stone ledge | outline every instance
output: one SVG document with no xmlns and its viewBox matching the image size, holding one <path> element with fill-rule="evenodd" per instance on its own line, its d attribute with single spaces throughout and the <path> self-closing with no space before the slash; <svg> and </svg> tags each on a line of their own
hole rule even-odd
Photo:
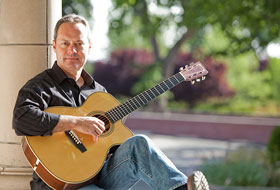
<svg viewBox="0 0 280 190">
<path fill-rule="evenodd" d="M 272 131 L 276 126 L 280 125 L 280 118 L 255 117 L 241 116 L 212 115 L 194 114 L 168 113 L 140 112 L 135 112 L 129 116 L 125 122 L 125 125 L 132 130 L 142 130 L 160 134 L 189 136 L 196 137 L 214 139 L 235 141 L 233 140 L 239 140 L 263 144 L 266 144 L 268 141 Z"/>
<path fill-rule="evenodd" d="M 22 166 L 24 167 L 18 167 L 10 166 L 0 165 L 0 177 L 1 175 L 6 176 L 32 176 L 33 172 L 32 168 L 30 167 Z"/>
<path fill-rule="evenodd" d="M 22 175 L 0 175 L 0 190 L 30 190 L 30 184 L 29 184 L 32 178 L 32 176 Z"/>
</svg>

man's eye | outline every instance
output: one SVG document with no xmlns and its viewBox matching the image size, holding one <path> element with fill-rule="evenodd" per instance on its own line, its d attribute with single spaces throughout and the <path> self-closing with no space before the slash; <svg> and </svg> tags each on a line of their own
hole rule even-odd
<svg viewBox="0 0 280 190">
<path fill-rule="evenodd" d="M 63 46 L 67 46 L 67 42 L 61 42 L 60 45 Z"/>
</svg>

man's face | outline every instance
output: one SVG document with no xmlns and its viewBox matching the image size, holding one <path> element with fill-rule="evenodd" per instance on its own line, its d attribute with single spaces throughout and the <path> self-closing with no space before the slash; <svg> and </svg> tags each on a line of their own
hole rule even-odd
<svg viewBox="0 0 280 190">
<path fill-rule="evenodd" d="M 85 65 L 91 46 L 91 45 L 87 37 L 87 30 L 85 26 L 81 23 L 65 23 L 61 24 L 57 33 L 57 37 L 56 41 L 53 41 L 53 47 L 56 54 L 58 66 L 68 74 L 79 70 Z"/>
</svg>

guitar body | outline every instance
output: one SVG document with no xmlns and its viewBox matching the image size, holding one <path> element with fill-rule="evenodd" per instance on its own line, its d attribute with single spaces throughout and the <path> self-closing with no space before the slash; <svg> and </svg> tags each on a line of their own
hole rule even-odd
<svg viewBox="0 0 280 190">
<path fill-rule="evenodd" d="M 122 143 L 133 135 L 131 131 L 123 125 L 122 120 L 119 120 L 114 123 L 109 122 L 106 126 L 106 131 L 99 137 L 98 141 L 94 142 L 91 136 L 79 133 L 74 131 L 87 150 L 83 153 L 77 148 L 72 143 L 67 137 L 64 132 L 55 133 L 51 136 L 27 136 L 23 138 L 22 147 L 25 155 L 30 164 L 35 172 L 51 187 L 58 190 L 65 189 L 77 189 L 89 183 L 101 169 L 107 157 L 108 152 L 111 147 L 122 144 Z M 85 116 L 89 116 L 102 115 L 109 110 L 119 105 L 118 101 L 114 97 L 107 93 L 103 92 L 97 92 L 88 97 L 88 98 L 83 105 L 77 108 L 67 107 L 51 107 L 44 111 L 62 115 Z"/>
</svg>

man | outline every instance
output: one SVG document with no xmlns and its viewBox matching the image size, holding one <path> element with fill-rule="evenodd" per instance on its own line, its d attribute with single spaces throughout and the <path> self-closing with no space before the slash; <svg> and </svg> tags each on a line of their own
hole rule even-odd
<svg viewBox="0 0 280 190">
<path fill-rule="evenodd" d="M 54 133 L 74 129 L 81 133 L 91 135 L 94 141 L 98 141 L 98 137 L 103 133 L 105 129 L 104 122 L 95 117 L 84 117 L 61 115 L 44 112 L 44 110 L 52 106 L 62 106 L 77 107 L 82 105 L 90 94 L 100 91 L 106 91 L 104 87 L 94 81 L 92 77 L 83 69 L 91 49 L 90 31 L 87 21 L 80 16 L 71 14 L 63 17 L 56 24 L 53 43 L 53 48 L 56 54 L 57 59 L 52 68 L 45 71 L 36 76 L 25 84 L 19 92 L 14 110 L 13 127 L 17 135 L 22 135 L 29 136 L 40 135 L 45 136 Z M 130 189 L 135 183 L 141 179 L 154 189 L 172 189 L 207 190 L 209 189 L 205 176 L 200 172 L 195 172 L 189 178 L 180 172 L 162 152 L 154 146 L 148 137 L 142 135 L 138 135 L 128 139 L 107 159 L 102 169 L 97 176 L 97 180 L 96 185 L 105 189 Z M 32 190 L 44 190 L 51 189 L 34 172 L 33 179 L 30 184 Z"/>
</svg>

